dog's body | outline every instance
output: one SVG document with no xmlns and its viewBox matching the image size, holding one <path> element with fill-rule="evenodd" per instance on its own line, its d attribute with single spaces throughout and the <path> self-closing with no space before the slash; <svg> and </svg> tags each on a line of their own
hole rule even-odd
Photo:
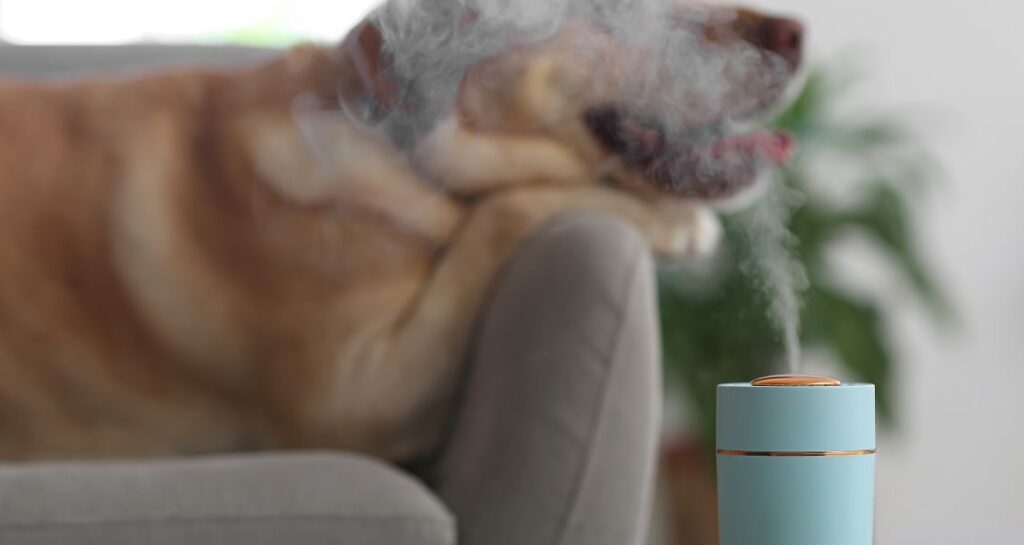
<svg viewBox="0 0 1024 545">
<path fill-rule="evenodd" d="M 573 134 L 529 134 L 550 95 L 533 69 L 547 62 L 546 48 L 517 65 L 517 88 L 495 96 L 464 88 L 458 112 L 445 119 L 411 151 L 399 148 L 347 115 L 305 112 L 295 105 L 372 92 L 359 59 L 364 49 L 300 47 L 270 65 L 232 72 L 188 71 L 130 79 L 61 84 L 0 83 L 0 403 L 0 458 L 150 455 L 257 448 L 314 446 L 352 449 L 396 460 L 421 454 L 436 441 L 449 405 L 472 325 L 492 279 L 523 238 L 548 218 L 571 209 L 596 209 L 619 215 L 641 230 L 661 254 L 699 253 L 714 243 L 716 225 L 708 212 L 688 200 L 668 204 L 653 191 L 628 191 L 595 182 L 594 165 L 609 161 L 600 140 Z M 587 140 L 573 149 L 563 143 Z"/>
</svg>

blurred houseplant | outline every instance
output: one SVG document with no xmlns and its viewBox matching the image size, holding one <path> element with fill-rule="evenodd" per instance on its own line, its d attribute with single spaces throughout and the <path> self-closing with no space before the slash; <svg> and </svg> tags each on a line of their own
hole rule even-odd
<svg viewBox="0 0 1024 545">
<path fill-rule="evenodd" d="M 851 80 L 842 81 L 820 70 L 812 70 L 796 100 L 771 123 L 794 134 L 800 144 L 796 158 L 781 172 L 782 191 L 799 195 L 788 224 L 793 236 L 791 256 L 805 268 L 808 284 L 803 294 L 801 344 L 834 360 L 845 378 L 877 384 L 879 418 L 883 424 L 892 422 L 894 351 L 886 332 L 887 307 L 851 288 L 829 263 L 828 254 L 849 235 L 859 235 L 871 243 L 937 317 L 949 317 L 949 307 L 923 261 L 912 233 L 914 222 L 911 195 L 922 190 L 925 180 L 935 173 L 934 160 L 916 145 L 913 136 L 900 122 L 885 118 L 857 121 L 839 118 L 835 110 Z M 744 381 L 783 370 L 784 342 L 769 314 L 770 300 L 757 276 L 748 269 L 756 253 L 744 213 L 725 216 L 723 250 L 711 270 L 696 271 L 691 267 L 665 267 L 660 273 L 660 297 L 666 381 L 669 395 L 685 401 L 696 442 L 670 447 L 665 466 L 670 488 L 686 489 L 676 496 L 675 512 L 687 520 L 677 521 L 688 528 L 689 538 L 679 543 L 714 543 L 713 488 L 711 455 L 714 442 L 715 385 L 722 382 Z M 856 196 L 851 203 L 838 204 L 823 188 L 816 175 L 823 162 L 851 179 Z M 703 490 L 711 497 L 694 498 L 697 490 Z"/>
</svg>

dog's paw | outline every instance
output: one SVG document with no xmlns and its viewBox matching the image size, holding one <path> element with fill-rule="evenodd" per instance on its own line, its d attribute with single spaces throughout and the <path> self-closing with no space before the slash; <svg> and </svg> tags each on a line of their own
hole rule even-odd
<svg viewBox="0 0 1024 545">
<path fill-rule="evenodd" d="M 662 253 L 665 257 L 686 258 L 693 258 L 711 255 L 717 249 L 722 237 L 722 226 L 717 216 L 708 207 L 688 205 L 684 207 L 675 207 L 670 211 L 671 221 L 668 237 L 664 248 L 655 247 L 655 252 Z"/>
</svg>

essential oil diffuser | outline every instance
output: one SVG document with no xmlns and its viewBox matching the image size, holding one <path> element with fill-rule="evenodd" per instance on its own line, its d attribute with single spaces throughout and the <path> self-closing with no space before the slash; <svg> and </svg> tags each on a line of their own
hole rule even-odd
<svg viewBox="0 0 1024 545">
<path fill-rule="evenodd" d="M 873 511 L 875 444 L 875 411 L 874 386 L 870 384 L 844 384 L 827 377 L 799 375 L 776 375 L 745 383 L 720 384 L 717 389 L 717 457 L 720 545 L 871 545 L 873 537 Z"/>
</svg>

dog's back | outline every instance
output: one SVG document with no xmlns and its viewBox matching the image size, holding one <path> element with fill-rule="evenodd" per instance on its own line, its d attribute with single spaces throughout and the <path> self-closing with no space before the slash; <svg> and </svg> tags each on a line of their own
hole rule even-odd
<svg viewBox="0 0 1024 545">
<path fill-rule="evenodd" d="M 166 367 L 170 362 L 138 316 L 115 269 L 111 222 L 112 197 L 121 180 L 134 127 L 164 114 L 191 118 L 203 92 L 193 78 L 179 76 L 130 82 L 51 86 L 9 82 L 0 86 L 0 228 L 4 235 L 0 243 L 0 406 L 3 416 L 0 456 L 21 457 L 37 451 L 74 452 L 94 448 L 132 442 L 132 426 L 119 427 L 108 424 L 113 420 L 132 422 L 168 402 L 198 403 L 202 400 L 171 399 L 182 378 Z M 132 395 L 138 414 L 108 414 L 126 401 L 123 397 Z M 119 430 L 97 442 L 94 436 L 96 426 Z M 156 98 L 161 108 L 150 108 Z"/>
<path fill-rule="evenodd" d="M 334 95 L 344 68 L 331 50 L 299 48 L 273 64 L 232 73 L 187 71 L 130 79 L 46 85 L 28 82 L 0 82 L 0 352 L 0 458 L 133 454 L 220 450 L 267 442 L 275 427 L 292 429 L 289 412 L 299 398 L 318 396 L 306 381 L 319 381 L 303 362 L 324 361 L 326 320 L 334 320 L 339 327 L 331 336 L 345 335 L 346 324 L 393 319 L 397 311 L 385 307 L 375 316 L 354 300 L 375 290 L 393 290 L 396 309 L 422 280 L 435 247 L 387 228 L 387 218 L 356 203 L 347 214 L 330 214 L 329 206 L 345 206 L 344 197 L 325 207 L 314 202 L 298 203 L 277 193 L 247 146 L 255 122 L 276 150 L 296 143 L 292 111 L 297 99 Z M 339 308 L 371 316 L 339 316 Z"/>
</svg>

